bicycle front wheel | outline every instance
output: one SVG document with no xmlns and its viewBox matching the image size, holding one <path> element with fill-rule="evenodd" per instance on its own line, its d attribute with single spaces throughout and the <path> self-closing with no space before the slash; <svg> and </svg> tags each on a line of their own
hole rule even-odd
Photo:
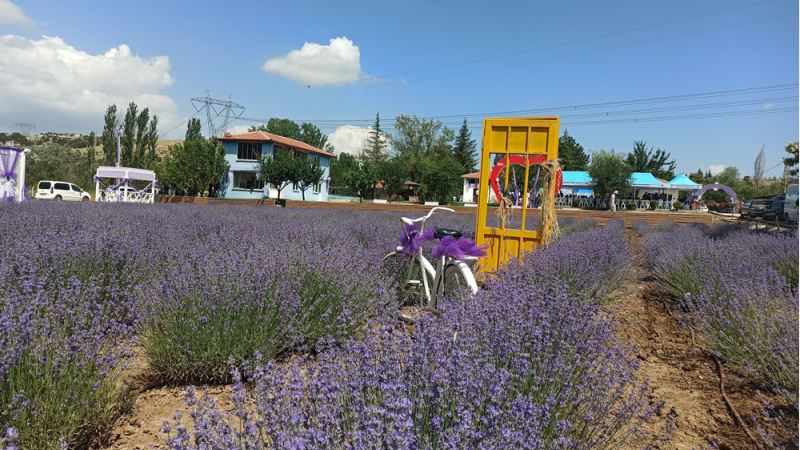
<svg viewBox="0 0 800 450">
<path fill-rule="evenodd" d="M 438 293 L 450 297 L 464 295 L 475 295 L 478 291 L 478 286 L 471 269 L 467 264 L 461 261 L 454 261 L 447 264 L 444 271 Z"/>
</svg>

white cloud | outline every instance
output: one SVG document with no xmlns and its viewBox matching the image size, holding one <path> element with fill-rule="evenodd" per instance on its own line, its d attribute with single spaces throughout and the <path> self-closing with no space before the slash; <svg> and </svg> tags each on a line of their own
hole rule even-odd
<svg viewBox="0 0 800 450">
<path fill-rule="evenodd" d="M 0 0 L 0 24 L 5 25 L 19 25 L 27 27 L 33 26 L 33 21 L 15 4 L 10 0 Z"/>
<path fill-rule="evenodd" d="M 230 127 L 226 130 L 224 131 L 234 134 L 238 134 L 247 133 L 249 130 L 249 125 L 242 124 L 238 124 Z"/>
<path fill-rule="evenodd" d="M 728 166 L 719 164 L 720 165 L 710 165 L 708 168 L 712 175 L 716 175 L 722 172 L 722 171 Z"/>
<path fill-rule="evenodd" d="M 777 105 L 773 102 L 766 102 L 762 104 L 761 107 L 764 110 L 770 110 L 775 108 L 776 106 Z"/>
<path fill-rule="evenodd" d="M 0 42 L 0 110 L 0 125 L 8 126 L 17 122 L 28 122 L 36 124 L 39 131 L 85 131 L 102 129 L 103 115 L 108 105 L 116 104 L 122 116 L 129 102 L 136 102 L 140 108 L 149 107 L 151 112 L 158 115 L 160 129 L 167 129 L 179 122 L 175 101 L 160 92 L 173 83 L 169 58 L 165 56 L 146 58 L 135 55 L 127 45 L 122 44 L 101 54 L 94 55 L 72 47 L 59 38 L 44 36 L 37 40 L 11 35 L 0 35 Z"/>
<path fill-rule="evenodd" d="M 365 147 L 370 128 L 365 128 L 349 125 L 339 127 L 328 136 L 328 142 L 334 146 L 336 153 L 349 153 L 355 155 L 360 155 Z"/>
<path fill-rule="evenodd" d="M 263 70 L 312 86 L 344 84 L 356 81 L 362 78 L 359 47 L 346 37 L 331 38 L 328 45 L 307 42 L 298 50 L 293 50 L 286 55 L 269 59 L 263 64 Z"/>
</svg>

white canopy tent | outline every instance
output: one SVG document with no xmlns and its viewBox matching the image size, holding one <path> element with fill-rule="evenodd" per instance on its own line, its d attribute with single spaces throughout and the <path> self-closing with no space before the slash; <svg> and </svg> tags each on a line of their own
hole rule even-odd
<svg viewBox="0 0 800 450">
<path fill-rule="evenodd" d="M 97 170 L 96 174 L 94 178 L 96 186 L 96 193 L 95 200 L 100 202 L 154 203 L 155 193 L 155 187 L 157 183 L 154 171 L 145 169 L 124 167 L 100 166 Z M 134 180 L 146 182 L 145 186 L 138 189 L 129 183 Z M 104 180 L 114 180 L 105 183 Z"/>
</svg>

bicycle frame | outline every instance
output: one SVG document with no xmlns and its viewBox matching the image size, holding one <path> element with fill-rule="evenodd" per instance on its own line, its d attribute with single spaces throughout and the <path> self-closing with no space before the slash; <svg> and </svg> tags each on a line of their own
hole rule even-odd
<svg viewBox="0 0 800 450">
<path fill-rule="evenodd" d="M 442 293 L 445 271 L 446 267 L 451 264 L 466 264 L 444 255 L 440 256 L 436 264 L 436 268 L 425 256 L 421 245 L 413 256 L 419 264 L 421 274 L 423 293 L 428 306 L 435 309 L 437 297 Z M 401 218 L 401 221 L 408 225 L 412 225 L 415 223 L 420 223 L 420 227 L 418 233 L 422 234 L 425 230 L 426 221 L 438 210 L 442 210 L 450 212 L 454 212 L 454 210 L 444 207 L 435 207 L 430 210 L 428 214 L 417 219 Z M 413 263 L 409 263 L 406 272 L 405 280 L 410 281 L 413 269 Z"/>
</svg>

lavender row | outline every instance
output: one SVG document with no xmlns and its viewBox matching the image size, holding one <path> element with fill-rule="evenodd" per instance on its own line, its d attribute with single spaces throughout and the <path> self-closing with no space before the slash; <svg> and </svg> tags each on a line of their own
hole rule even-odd
<svg viewBox="0 0 800 450">
<path fill-rule="evenodd" d="M 208 398 L 189 391 L 189 415 L 165 426 L 171 448 L 294 448 L 612 448 L 620 445 L 636 434 L 638 424 L 652 413 L 646 402 L 647 386 L 635 381 L 636 360 L 616 342 L 611 323 L 599 317 L 593 304 L 613 289 L 615 273 L 623 270 L 622 256 L 628 252 L 618 224 L 605 229 L 569 235 L 551 247 L 529 255 L 525 262 L 510 265 L 474 297 L 449 298 L 440 318 L 430 317 L 417 324 L 413 334 L 391 325 L 374 324 L 363 338 L 349 340 L 312 358 L 295 359 L 285 364 L 262 361 L 249 377 L 254 381 L 250 390 L 237 382 L 233 418 L 224 414 Z M 571 257 L 570 277 L 602 271 L 602 275 L 576 288 L 560 277 L 564 266 L 547 267 L 556 255 L 584 255 Z M 593 248 L 591 258 L 582 253 L 586 247 Z"/>
<path fill-rule="evenodd" d="M 797 284 L 798 262 L 798 241 L 795 235 L 762 234 L 745 231 L 719 230 L 684 227 L 667 230 L 646 235 L 644 250 L 651 272 L 680 301 L 686 322 L 700 332 L 706 345 L 729 364 L 750 375 L 763 386 L 780 391 L 790 391 L 794 397 L 798 390 L 798 297 Z"/>
<path fill-rule="evenodd" d="M 394 243 L 397 215 L 267 209 L 34 203 L 23 205 L 1 205 L 0 214 L 4 243 L 0 250 L 0 342 L 5 350 L 0 358 L 0 425 L 17 429 L 21 448 L 81 446 L 118 414 L 118 377 L 133 349 L 144 354 L 157 378 L 166 381 L 225 381 L 231 368 L 259 352 L 267 356 L 286 351 L 307 351 L 324 342 L 344 339 L 369 319 L 380 318 L 393 310 L 391 290 L 378 268 L 381 257 Z"/>
</svg>

